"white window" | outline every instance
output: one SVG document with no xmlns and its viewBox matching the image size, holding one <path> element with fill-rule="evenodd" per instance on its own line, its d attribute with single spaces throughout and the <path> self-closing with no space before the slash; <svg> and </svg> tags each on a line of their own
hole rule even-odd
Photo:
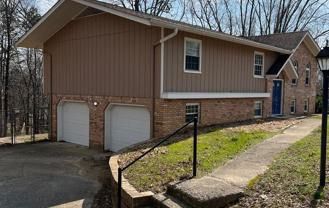
<svg viewBox="0 0 329 208">
<path fill-rule="evenodd" d="M 311 69 L 310 64 L 307 64 L 305 74 L 305 85 L 309 85 L 310 83 L 310 67 Z"/>
<path fill-rule="evenodd" d="M 195 118 L 193 117 L 198 117 L 198 121 L 200 117 L 199 115 L 200 105 L 197 103 L 189 103 L 187 104 L 186 105 L 186 111 L 185 118 L 185 122 L 189 122 Z"/>
<path fill-rule="evenodd" d="M 296 112 L 296 99 L 292 99 L 294 100 L 291 100 L 290 105 L 290 112 L 291 114 L 295 114 Z"/>
<path fill-rule="evenodd" d="M 184 45 L 184 70 L 185 72 L 194 73 L 201 73 L 201 65 L 202 47 L 202 41 L 200 40 L 193 39 L 189 38 L 185 38 Z"/>
<path fill-rule="evenodd" d="M 254 106 L 254 116 L 255 118 L 259 118 L 262 117 L 262 101 L 255 101 Z"/>
<path fill-rule="evenodd" d="M 308 99 L 305 99 L 304 102 L 304 113 L 307 113 L 309 110 L 309 104 Z"/>
<path fill-rule="evenodd" d="M 259 52 L 255 52 L 254 57 L 254 77 L 259 78 L 263 78 L 264 76 L 264 53 Z"/>
<path fill-rule="evenodd" d="M 298 73 L 298 61 L 296 59 L 294 62 L 293 60 L 293 65 L 296 72 Z"/>
<path fill-rule="evenodd" d="M 298 74 L 298 61 L 296 60 L 294 61 L 293 62 L 293 66 L 297 74 Z M 297 79 L 292 79 L 291 82 L 292 85 L 297 85 Z"/>
</svg>

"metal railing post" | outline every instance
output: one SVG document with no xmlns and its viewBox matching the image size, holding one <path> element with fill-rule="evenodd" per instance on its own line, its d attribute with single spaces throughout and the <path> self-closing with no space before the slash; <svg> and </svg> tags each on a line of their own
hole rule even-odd
<svg viewBox="0 0 329 208">
<path fill-rule="evenodd" d="M 10 115 L 10 122 L 11 126 L 10 124 L 11 128 L 11 140 L 13 145 L 14 143 L 14 119 L 13 110 L 11 110 Z"/>
<path fill-rule="evenodd" d="M 120 208 L 121 208 L 121 197 L 122 181 L 122 170 L 119 166 L 118 171 L 118 189 L 117 196 L 118 194 L 117 199 L 117 207 Z"/>
<path fill-rule="evenodd" d="M 197 128 L 198 118 L 196 117 L 194 117 L 193 123 L 194 127 L 193 136 L 193 177 L 196 177 L 197 173 Z"/>
</svg>

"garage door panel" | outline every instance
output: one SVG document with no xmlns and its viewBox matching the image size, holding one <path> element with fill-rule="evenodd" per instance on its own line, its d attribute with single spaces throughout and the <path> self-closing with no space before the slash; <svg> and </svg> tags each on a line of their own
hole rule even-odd
<svg viewBox="0 0 329 208">
<path fill-rule="evenodd" d="M 121 149 L 146 140 L 150 138 L 150 116 L 149 112 L 145 107 L 127 106 L 113 106 L 105 113 L 107 114 L 106 125 L 106 135 L 105 148 L 113 151 L 117 151 Z"/>
<path fill-rule="evenodd" d="M 65 102 L 62 107 L 62 119 L 61 123 L 62 127 L 62 134 L 63 140 L 72 143 L 81 144 L 79 145 L 89 146 L 89 109 L 86 103 Z"/>
</svg>

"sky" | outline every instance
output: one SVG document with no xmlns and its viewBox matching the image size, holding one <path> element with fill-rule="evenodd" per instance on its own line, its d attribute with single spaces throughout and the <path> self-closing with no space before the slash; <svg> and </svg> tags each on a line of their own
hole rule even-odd
<svg viewBox="0 0 329 208">
<path fill-rule="evenodd" d="M 40 10 L 40 12 L 42 15 L 48 11 L 57 1 L 58 0 L 36 0 L 36 6 L 37 4 Z"/>
</svg>

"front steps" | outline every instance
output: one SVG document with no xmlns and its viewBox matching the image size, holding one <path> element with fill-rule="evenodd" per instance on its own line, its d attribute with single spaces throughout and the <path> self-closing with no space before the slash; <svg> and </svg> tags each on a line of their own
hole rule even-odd
<svg viewBox="0 0 329 208">
<path fill-rule="evenodd" d="M 152 197 L 152 203 L 154 208 L 189 208 L 189 206 L 184 205 L 184 204 L 173 197 L 165 193 L 159 193 L 161 194 L 157 194 Z"/>
</svg>

